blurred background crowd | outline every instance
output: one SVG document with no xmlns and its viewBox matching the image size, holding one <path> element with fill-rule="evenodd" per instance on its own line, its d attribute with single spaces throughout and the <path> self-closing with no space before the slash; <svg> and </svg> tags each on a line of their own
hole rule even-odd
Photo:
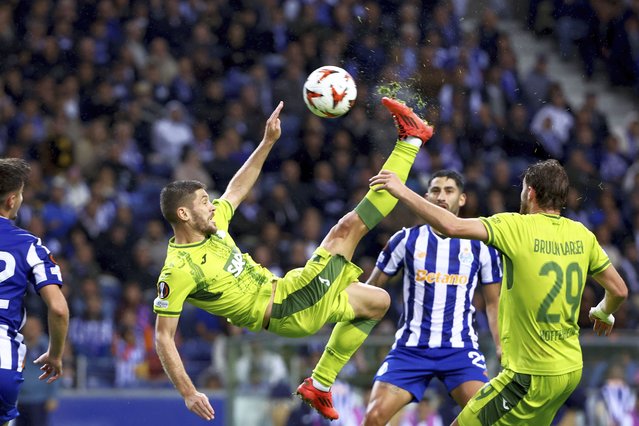
<svg viewBox="0 0 639 426">
<path fill-rule="evenodd" d="M 172 179 L 199 179 L 217 196 L 263 136 L 265 120 L 280 99 L 285 103 L 281 118 L 283 132 L 255 188 L 236 213 L 230 229 L 240 247 L 277 274 L 304 264 L 330 227 L 365 194 L 368 178 L 378 170 L 395 142 L 396 129 L 378 99 L 389 89 L 418 109 L 436 128 L 435 136 L 420 153 L 409 180 L 409 186 L 424 193 L 430 173 L 442 168 L 456 169 L 466 176 L 468 201 L 461 215 L 472 216 L 519 210 L 520 176 L 527 165 L 539 159 L 558 158 L 567 169 L 573 186 L 564 215 L 579 220 L 592 230 L 630 287 L 631 299 L 617 315 L 616 329 L 636 330 L 639 325 L 639 116 L 635 111 L 621 129 L 610 129 L 608 115 L 598 107 L 599 92 L 589 91 L 581 104 L 569 104 L 564 89 L 548 70 L 546 53 L 536 56 L 530 69 L 520 70 L 517 61 L 529 52 L 517 50 L 499 23 L 516 15 L 507 1 L 477 2 L 435 0 L 411 1 L 321 0 L 3 0 L 0 7 L 0 155 L 29 159 L 33 170 L 17 224 L 42 237 L 61 266 L 72 315 L 68 343 L 66 387 L 120 387 L 169 386 L 154 352 L 152 302 L 170 231 L 159 210 L 159 190 Z M 521 20 L 537 37 L 553 39 L 554 55 L 582 65 L 585 80 L 599 76 L 635 95 L 639 86 L 639 0 L 531 0 Z M 242 333 L 214 317 L 187 308 L 180 322 L 179 347 L 191 375 L 209 387 L 225 387 L 223 338 Z M 307 74 L 326 64 L 342 66 L 355 77 L 359 99 L 347 117 L 332 120 L 315 117 L 304 106 L 301 89 Z M 355 260 L 368 274 L 388 237 L 401 227 L 415 225 L 415 219 L 400 207 L 361 243 Z M 400 294 L 392 288 L 394 306 L 375 333 L 391 336 L 401 307 Z M 588 330 L 587 309 L 602 295 L 598 286 L 587 284 L 579 323 Z M 37 338 L 42 332 L 43 306 L 37 295 L 27 298 Z M 626 355 L 620 380 L 632 386 L 639 383 L 636 361 Z M 606 362 L 586 380 L 585 387 L 600 387 L 611 374 Z M 256 389 L 250 358 L 237 366 L 237 377 Z M 286 367 L 271 359 L 264 370 L 286 379 Z M 364 373 L 369 381 L 378 365 L 371 361 Z M 270 386 L 268 391 L 288 397 L 290 390 Z M 478 299 L 480 331 L 487 329 Z M 475 19 L 464 19 L 472 7 Z M 309 345 L 309 358 L 318 351 Z"/>
</svg>

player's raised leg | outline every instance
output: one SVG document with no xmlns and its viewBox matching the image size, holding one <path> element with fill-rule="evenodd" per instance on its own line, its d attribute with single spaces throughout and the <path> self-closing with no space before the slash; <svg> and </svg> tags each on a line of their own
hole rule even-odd
<svg viewBox="0 0 639 426">
<path fill-rule="evenodd" d="M 368 231 L 373 228 L 386 216 L 391 212 L 397 203 L 397 199 L 386 191 L 375 191 L 370 189 L 355 209 L 344 216 L 329 232 L 320 245 L 333 254 L 339 254 L 350 260 L 359 242 Z M 392 115 L 398 131 L 398 139 L 392 152 L 381 169 L 393 171 L 405 183 L 420 147 L 432 137 L 433 127 L 424 122 L 411 108 L 396 100 L 384 97 L 382 103 Z"/>
<path fill-rule="evenodd" d="M 384 315 L 390 304 L 390 299 L 387 293 L 382 289 L 357 282 L 351 283 L 342 283 L 348 296 L 349 312 L 351 319 L 343 320 L 338 319 L 325 350 L 311 377 L 304 380 L 297 390 L 299 395 L 326 418 L 333 420 L 338 418 L 338 412 L 333 408 L 330 388 L 339 372 L 365 340 L 372 329 Z M 354 210 L 343 217 L 329 232 L 320 246 L 332 255 L 341 256 L 350 261 L 357 245 L 363 236 L 389 214 L 397 203 L 397 199 L 385 191 L 376 191 L 370 190 Z M 398 130 L 398 140 L 392 152 L 383 167 L 396 173 L 402 181 L 406 180 L 419 149 L 433 134 L 433 129 L 404 104 L 393 99 L 383 98 L 382 102 L 392 115 Z"/>
</svg>

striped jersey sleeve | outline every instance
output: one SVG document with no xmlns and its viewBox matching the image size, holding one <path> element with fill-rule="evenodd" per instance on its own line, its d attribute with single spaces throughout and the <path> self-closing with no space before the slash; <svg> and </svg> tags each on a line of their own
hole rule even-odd
<svg viewBox="0 0 639 426">
<path fill-rule="evenodd" d="M 46 246 L 42 245 L 42 241 L 38 238 L 31 243 L 27 251 L 26 260 L 31 269 L 28 275 L 37 292 L 46 285 L 53 284 L 61 286 L 62 282 L 61 270 L 55 261 L 51 253 Z"/>
<path fill-rule="evenodd" d="M 502 279 L 502 271 L 500 259 L 500 256 L 496 249 L 488 246 L 481 242 L 480 247 L 480 283 L 483 284 L 487 284 L 500 283 Z"/>
<path fill-rule="evenodd" d="M 406 242 L 407 230 L 404 228 L 394 234 L 380 253 L 377 260 L 376 265 L 381 271 L 390 276 L 394 276 L 403 267 L 406 250 Z"/>
</svg>

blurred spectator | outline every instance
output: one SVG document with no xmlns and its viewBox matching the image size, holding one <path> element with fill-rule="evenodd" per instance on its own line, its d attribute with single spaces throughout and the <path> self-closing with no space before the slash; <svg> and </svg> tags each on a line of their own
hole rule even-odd
<svg viewBox="0 0 639 426">
<path fill-rule="evenodd" d="M 133 242 L 130 236 L 129 229 L 120 223 L 116 224 L 103 234 L 99 235 L 95 243 L 96 251 L 96 259 L 103 271 L 116 277 L 121 281 L 125 280 L 127 276 L 133 269 Z"/>
<path fill-rule="evenodd" d="M 165 169 L 168 167 L 171 171 L 176 165 L 181 157 L 182 149 L 193 140 L 193 136 L 191 128 L 187 121 L 185 110 L 181 103 L 177 101 L 172 101 L 167 104 L 165 112 L 165 117 L 159 120 L 154 124 L 153 133 L 153 148 L 158 157 L 152 158 L 152 164 L 155 169 L 155 173 L 164 174 L 170 171 Z"/>
<path fill-rule="evenodd" d="M 113 349 L 113 355 L 115 359 L 115 368 L 114 385 L 121 388 L 124 387 L 130 388 L 139 386 L 143 383 L 142 379 L 146 377 L 145 352 L 143 344 L 139 340 L 133 328 L 122 325 L 120 331 L 114 336 Z"/>
<path fill-rule="evenodd" d="M 81 173 L 80 169 L 76 166 L 72 166 L 67 172 L 66 177 L 66 194 L 64 200 L 64 204 L 72 208 L 76 213 L 81 211 L 88 202 L 90 197 L 90 189 Z"/>
<path fill-rule="evenodd" d="M 209 174 L 202 163 L 201 158 L 198 151 L 192 146 L 187 145 L 183 149 L 180 162 L 176 166 L 172 177 L 176 180 L 197 180 L 203 183 L 209 188 L 213 186 L 213 182 Z"/>
<path fill-rule="evenodd" d="M 243 354 L 236 360 L 235 367 L 235 375 L 237 379 L 240 392 L 247 394 L 256 394 L 268 395 L 273 388 L 281 383 L 287 383 L 288 375 L 288 371 L 283 359 L 280 354 L 271 350 L 265 348 L 263 344 L 257 341 L 252 341 L 243 346 Z"/>
<path fill-rule="evenodd" d="M 113 320 L 105 317 L 102 310 L 102 297 L 98 294 L 93 294 L 85 299 L 86 306 L 84 312 L 78 317 L 74 317 L 70 320 L 68 340 L 75 356 L 82 356 L 91 360 L 91 366 L 87 371 L 87 387 L 107 387 L 113 385 L 113 368 L 110 357 L 114 328 Z"/>
<path fill-rule="evenodd" d="M 600 172 L 601 177 L 606 181 L 616 185 L 620 185 L 625 175 L 628 168 L 628 163 L 620 148 L 619 139 L 613 135 L 609 135 L 604 142 L 604 146 L 603 155 L 601 159 Z"/>
<path fill-rule="evenodd" d="M 144 248 L 151 259 L 151 267 L 155 272 L 159 272 L 164 262 L 166 255 L 166 244 L 168 241 L 168 237 L 162 221 L 158 219 L 151 219 L 146 223 L 144 231 L 137 242 L 138 245 Z"/>
<path fill-rule="evenodd" d="M 536 61 L 524 80 L 524 97 L 528 108 L 533 114 L 541 108 L 548 98 L 548 95 L 551 82 L 548 72 L 547 58 L 546 55 L 541 54 L 537 56 Z"/>
<path fill-rule="evenodd" d="M 549 89 L 549 99 L 550 103 L 541 108 L 534 116 L 531 124 L 531 128 L 534 133 L 539 139 L 545 149 L 557 159 L 562 159 L 564 154 L 565 145 L 568 141 L 569 135 L 574 123 L 574 119 L 572 115 L 568 110 L 568 106 L 562 88 L 557 84 L 553 84 Z"/>
<path fill-rule="evenodd" d="M 634 425 L 639 418 L 639 414 L 636 407 L 636 393 L 628 384 L 624 376 L 623 368 L 619 365 L 611 364 L 607 373 L 605 381 L 601 387 L 599 395 L 595 396 L 589 403 L 590 409 L 590 416 L 595 425 Z"/>
<path fill-rule="evenodd" d="M 42 217 L 47 230 L 45 238 L 65 239 L 70 232 L 71 228 L 77 223 L 77 215 L 75 210 L 65 203 L 68 185 L 66 179 L 61 176 L 57 176 L 53 181 L 51 186 L 50 201 L 43 206 Z"/>
</svg>

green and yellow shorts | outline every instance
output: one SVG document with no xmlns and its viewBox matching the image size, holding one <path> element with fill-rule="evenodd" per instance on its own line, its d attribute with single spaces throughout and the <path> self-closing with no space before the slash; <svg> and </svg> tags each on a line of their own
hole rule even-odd
<svg viewBox="0 0 639 426">
<path fill-rule="evenodd" d="M 483 426 L 496 425 L 539 426 L 550 425 L 558 410 L 580 382 L 582 369 L 561 375 L 549 376 L 542 376 L 517 373 L 509 369 L 505 369 L 477 392 L 462 411 L 457 419 L 460 426 Z"/>
<path fill-rule="evenodd" d="M 302 337 L 315 334 L 327 323 L 353 320 L 355 316 L 353 309 L 348 301 L 348 296 L 345 290 L 348 285 L 357 281 L 362 272 L 360 268 L 340 255 L 333 255 L 321 247 L 316 250 L 311 258 L 304 267 L 291 270 L 277 283 L 270 320 L 267 330 L 276 334 L 287 337 Z"/>
</svg>

